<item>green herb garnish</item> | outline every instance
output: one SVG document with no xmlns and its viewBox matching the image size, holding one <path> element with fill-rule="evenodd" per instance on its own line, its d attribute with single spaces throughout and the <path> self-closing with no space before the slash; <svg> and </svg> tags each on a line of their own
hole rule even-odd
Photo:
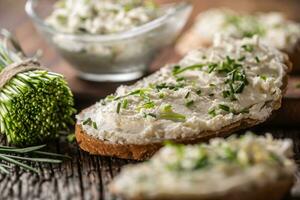
<svg viewBox="0 0 300 200">
<path fill-rule="evenodd" d="M 166 96 L 165 95 L 164 93 L 160 93 L 159 96 L 160 99 L 162 99 Z"/>
<path fill-rule="evenodd" d="M 178 122 L 182 122 L 186 120 L 186 117 L 184 115 L 177 113 L 172 110 L 172 106 L 169 104 L 165 105 L 161 110 L 159 116 L 160 119 L 164 119 L 173 121 Z"/>
<path fill-rule="evenodd" d="M 87 118 L 87 119 L 83 121 L 83 125 L 91 125 L 92 121 L 91 118 Z"/>
<path fill-rule="evenodd" d="M 254 46 L 250 44 L 246 44 L 241 46 L 244 50 L 248 52 L 252 52 L 254 50 Z"/>
<path fill-rule="evenodd" d="M 155 118 L 157 117 L 156 114 L 152 113 L 143 113 L 145 119 L 148 115 L 149 116 Z"/>
<path fill-rule="evenodd" d="M 258 76 L 261 77 L 259 78 L 265 81 L 267 80 L 267 76 L 263 75 Z"/>
<path fill-rule="evenodd" d="M 227 15 L 225 19 L 225 22 L 224 26 L 234 26 L 237 30 L 243 37 L 254 37 L 252 36 L 257 35 L 261 36 L 264 35 L 266 31 L 265 29 L 259 22 L 255 17 L 247 15 L 242 16 L 240 15 Z"/>
<path fill-rule="evenodd" d="M 126 99 L 124 99 L 122 103 L 122 107 L 123 109 L 127 109 L 128 107 L 128 100 Z"/>
<path fill-rule="evenodd" d="M 96 122 L 92 122 L 92 125 L 94 129 L 98 129 Z"/>
<path fill-rule="evenodd" d="M 194 104 L 194 100 L 190 100 L 188 101 L 184 104 L 188 107 L 192 106 Z"/>
<path fill-rule="evenodd" d="M 119 115 L 121 107 L 121 102 L 118 102 L 117 105 L 116 111 Z"/>
<path fill-rule="evenodd" d="M 140 88 L 142 89 L 138 89 L 131 92 L 125 95 L 117 97 L 114 97 L 113 101 L 114 99 L 115 101 L 129 96 L 136 95 L 140 96 L 142 98 L 146 99 L 148 98 L 146 94 L 146 93 L 150 91 L 150 88 Z"/>
<path fill-rule="evenodd" d="M 216 111 L 213 107 L 213 109 L 210 109 L 208 112 L 208 114 L 212 116 L 213 117 L 217 116 L 216 115 Z"/>
<path fill-rule="evenodd" d="M 196 94 L 200 96 L 202 92 L 200 89 L 196 91 Z"/>
<path fill-rule="evenodd" d="M 241 62 L 245 60 L 246 58 L 247 57 L 243 56 L 237 59 L 239 60 L 237 61 Z"/>
<path fill-rule="evenodd" d="M 180 66 L 176 66 L 174 67 L 172 72 L 174 76 L 175 76 L 186 71 L 190 70 L 194 70 L 203 68 L 205 65 L 203 64 L 195 64 L 197 65 L 192 65 L 187 67 L 181 68 Z"/>
<path fill-rule="evenodd" d="M 226 105 L 222 104 L 219 104 L 219 108 L 227 112 L 230 112 L 230 107 Z"/>
<path fill-rule="evenodd" d="M 180 88 L 183 88 L 184 86 L 184 84 L 183 83 L 179 83 L 174 85 L 175 84 L 160 83 L 162 84 L 159 84 L 155 86 L 158 91 L 162 90 L 163 89 L 167 89 L 176 91 Z"/>
<path fill-rule="evenodd" d="M 184 98 L 186 99 L 190 96 L 190 92 L 187 92 L 187 93 Z"/>
<path fill-rule="evenodd" d="M 177 83 L 178 82 L 183 81 L 186 79 L 183 77 L 180 77 L 176 78 Z"/>
<path fill-rule="evenodd" d="M 97 129 L 97 125 L 96 122 L 92 121 L 91 118 L 87 118 L 85 121 L 84 120 L 82 124 L 85 125 L 91 126 L 96 129 Z"/>
<path fill-rule="evenodd" d="M 210 73 L 214 71 L 214 70 L 218 65 L 216 63 L 212 63 L 208 65 L 208 70 L 209 68 L 208 73 Z"/>
<path fill-rule="evenodd" d="M 153 101 L 149 101 L 149 102 L 144 103 L 142 107 L 142 108 L 146 109 L 150 109 L 155 107 L 155 103 Z"/>
<path fill-rule="evenodd" d="M 223 104 L 219 104 L 217 108 L 216 107 L 209 110 L 208 115 L 209 113 L 212 117 L 216 116 L 217 111 L 219 113 L 220 113 L 219 111 L 221 110 L 226 112 L 227 113 L 231 113 L 235 115 L 242 114 L 250 113 L 249 112 L 249 108 L 245 108 L 239 111 L 237 111 L 233 109 L 232 109 L 227 105 Z"/>
</svg>

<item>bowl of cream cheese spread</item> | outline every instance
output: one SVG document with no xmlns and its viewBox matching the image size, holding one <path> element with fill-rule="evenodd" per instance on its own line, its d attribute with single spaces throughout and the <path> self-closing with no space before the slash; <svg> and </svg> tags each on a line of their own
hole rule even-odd
<svg viewBox="0 0 300 200">
<path fill-rule="evenodd" d="M 136 79 L 140 77 L 146 72 L 151 61 L 155 55 L 157 55 L 162 48 L 172 43 L 184 26 L 191 12 L 192 8 L 190 4 L 184 2 L 171 4 L 158 5 L 151 1 L 135 0 L 61 0 L 57 1 L 45 0 L 28 0 L 26 6 L 26 10 L 36 27 L 55 48 L 63 58 L 71 64 L 78 72 L 79 77 L 89 80 L 96 81 L 126 81 Z"/>
</svg>

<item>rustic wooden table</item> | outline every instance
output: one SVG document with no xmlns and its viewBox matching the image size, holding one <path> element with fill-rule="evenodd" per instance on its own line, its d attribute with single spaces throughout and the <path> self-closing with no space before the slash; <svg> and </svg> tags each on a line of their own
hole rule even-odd
<svg viewBox="0 0 300 200">
<path fill-rule="evenodd" d="M 106 199 L 117 199 L 108 192 L 107 185 L 118 172 L 123 165 L 134 162 L 115 158 L 96 156 L 92 156 L 80 150 L 76 144 L 69 144 L 63 138 L 49 145 L 55 152 L 66 153 L 72 156 L 72 160 L 59 165 L 39 165 L 41 173 L 38 175 L 23 171 L 16 168 L 12 175 L 0 175 L 0 199 Z M 53 51 L 36 32 L 32 24 L 24 12 L 25 0 L 0 0 L 0 27 L 15 31 L 26 52 L 31 55 L 38 49 L 42 49 L 44 53 L 41 62 L 48 66 L 52 66 L 52 69 L 65 75 L 75 95 L 77 108 L 80 109 L 92 103 L 96 100 L 112 92 L 119 84 L 103 83 L 92 83 L 81 80 L 76 77 L 76 72 Z M 284 12 L 293 19 L 300 20 L 300 2 L 296 0 L 289 0 L 285 1 L 275 0 L 267 0 L 263 1 L 257 0 L 240 1 L 236 0 L 212 0 L 208 1 L 202 0 L 194 0 L 195 8 L 193 16 L 201 10 L 216 6 L 229 6 L 235 9 L 248 10 L 279 10 Z M 274 128 L 274 122 L 255 128 L 256 133 L 271 132 L 277 138 L 293 138 L 295 145 L 295 159 L 299 164 L 300 156 L 300 131 L 299 126 Z M 165 63 L 174 61 L 178 59 L 171 46 L 163 51 L 153 63 L 151 69 L 154 70 Z M 297 180 L 295 185 L 291 192 L 285 199 L 296 199 L 300 198 L 300 184 Z M 294 98 L 289 104 L 296 105 L 300 102 Z M 5 138 L 2 138 L 0 142 L 5 144 Z M 294 106 L 294 111 L 298 113 L 296 110 L 300 108 Z M 289 115 L 289 111 L 285 116 Z"/>
</svg>

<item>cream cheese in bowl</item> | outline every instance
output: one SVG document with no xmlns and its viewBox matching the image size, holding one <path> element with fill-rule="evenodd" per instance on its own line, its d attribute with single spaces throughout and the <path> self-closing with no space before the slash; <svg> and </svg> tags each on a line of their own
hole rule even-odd
<svg viewBox="0 0 300 200">
<path fill-rule="evenodd" d="M 27 12 L 32 18 L 38 28 L 57 49 L 65 59 L 75 67 L 79 73 L 79 76 L 85 79 L 97 81 L 125 81 L 138 78 L 143 75 L 152 59 L 159 51 L 163 47 L 172 43 L 186 22 L 191 10 L 191 6 L 185 3 L 164 5 L 159 6 L 150 1 L 132 0 L 62 0 L 55 3 L 52 10 L 42 19 L 42 8 L 44 4 L 49 6 L 49 0 L 29 0 L 26 7 Z"/>
<path fill-rule="evenodd" d="M 51 14 L 46 20 L 46 23 L 58 30 L 68 33 L 78 33 L 101 34 L 109 34 L 127 31 L 134 28 L 151 21 L 158 17 L 162 14 L 158 8 L 158 6 L 151 1 L 131 0 L 90 0 L 61 0 L 55 3 L 55 8 Z"/>
</svg>

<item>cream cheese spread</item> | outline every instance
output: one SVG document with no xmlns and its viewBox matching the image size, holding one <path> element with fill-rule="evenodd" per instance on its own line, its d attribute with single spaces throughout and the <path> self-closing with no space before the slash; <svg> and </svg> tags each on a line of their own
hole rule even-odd
<svg viewBox="0 0 300 200">
<path fill-rule="evenodd" d="M 55 5 L 54 9 L 50 16 L 46 19 L 46 23 L 58 30 L 67 33 L 78 33 L 101 34 L 109 34 L 127 31 L 134 28 L 151 21 L 160 15 L 159 9 L 156 9 L 156 5 L 152 1 L 134 0 L 59 0 Z"/>
<path fill-rule="evenodd" d="M 236 38 L 251 37 L 254 35 L 259 35 L 263 41 L 270 45 L 282 50 L 289 52 L 289 53 L 294 51 L 297 44 L 300 40 L 300 24 L 287 20 L 282 14 L 277 12 L 263 13 L 257 13 L 252 15 L 239 13 L 232 10 L 226 9 L 212 9 L 202 13 L 198 16 L 195 24 L 193 28 L 194 32 L 203 38 L 208 41 L 212 41 L 215 33 L 220 33 Z"/>
<path fill-rule="evenodd" d="M 89 109 L 77 116 L 78 122 L 86 133 L 96 138 L 114 143 L 139 144 L 151 143 L 171 139 L 179 139 L 194 138 L 205 131 L 217 131 L 238 121 L 247 119 L 263 121 L 269 117 L 274 109 L 278 109 L 274 102 L 280 103 L 282 95 L 283 78 L 286 74 L 285 55 L 276 49 L 265 45 L 260 42 L 258 37 L 248 38 L 240 40 L 234 40 L 219 35 L 215 40 L 213 46 L 207 49 L 201 49 L 191 52 L 177 64 L 164 67 L 157 72 L 131 86 L 120 86 L 115 93 L 97 103 Z"/>
<path fill-rule="evenodd" d="M 150 199 L 160 197 L 186 197 L 190 196 L 197 197 L 205 197 L 221 195 L 233 190 L 248 190 L 255 192 L 256 188 L 267 186 L 270 183 L 275 183 L 281 180 L 291 180 L 296 169 L 294 161 L 290 159 L 292 156 L 292 143 L 291 139 L 276 140 L 269 134 L 265 136 L 257 136 L 249 133 L 239 138 L 235 137 L 231 137 L 226 140 L 218 138 L 212 139 L 209 144 L 188 145 L 188 146 L 169 144 L 163 148 L 147 162 L 136 165 L 130 165 L 123 168 L 120 174 L 115 178 L 110 186 L 113 191 L 126 197 L 131 198 L 142 196 Z"/>
</svg>

